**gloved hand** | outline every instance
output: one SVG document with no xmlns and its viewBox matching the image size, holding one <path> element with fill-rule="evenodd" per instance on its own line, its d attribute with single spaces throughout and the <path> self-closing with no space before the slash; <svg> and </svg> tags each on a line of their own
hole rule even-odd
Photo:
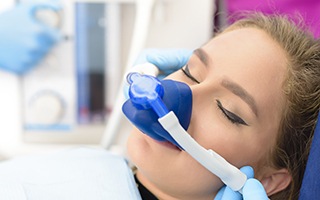
<svg viewBox="0 0 320 200">
<path fill-rule="evenodd" d="M 60 38 L 59 32 L 54 28 L 37 19 L 35 15 L 37 10 L 46 9 L 54 11 L 58 11 L 61 9 L 60 5 L 56 2 L 48 0 L 49 1 L 43 1 L 24 3 L 19 4 L 14 8 L 1 14 L 0 15 L 0 68 L 19 74 L 25 73 L 27 71 L 40 61 Z"/>
<path fill-rule="evenodd" d="M 136 65 L 143 64 L 148 62 L 153 64 L 159 68 L 160 72 L 158 76 L 159 80 L 169 75 L 170 74 L 186 65 L 193 52 L 193 50 L 187 49 L 163 49 L 149 48 L 151 49 L 146 49 L 141 52 L 138 57 L 135 61 L 133 65 L 135 66 Z M 128 99 L 129 97 L 128 93 L 129 87 L 128 85 L 124 85 L 123 92 L 125 99 Z"/>
<path fill-rule="evenodd" d="M 135 64 L 142 64 L 146 62 L 149 62 L 153 64 L 159 68 L 161 72 L 159 76 L 161 78 L 170 74 L 184 66 L 187 63 L 193 52 L 193 50 L 187 49 L 146 49 L 139 55 L 135 62 Z"/>
<path fill-rule="evenodd" d="M 254 174 L 253 170 L 250 166 L 246 166 L 239 169 L 247 175 L 248 179 L 245 184 L 243 188 L 243 194 L 242 196 L 239 192 L 235 192 L 230 188 L 226 186 L 222 187 L 219 191 L 214 200 L 243 200 L 241 199 L 248 200 L 267 200 L 269 199 L 262 185 L 258 180 L 253 178 Z"/>
</svg>

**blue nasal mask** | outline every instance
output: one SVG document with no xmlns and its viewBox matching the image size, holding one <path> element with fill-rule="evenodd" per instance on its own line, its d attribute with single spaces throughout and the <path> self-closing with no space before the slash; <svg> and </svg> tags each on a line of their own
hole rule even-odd
<svg viewBox="0 0 320 200">
<path fill-rule="evenodd" d="M 207 169 L 217 176 L 228 186 L 235 191 L 241 192 L 244 185 L 247 179 L 246 175 L 237 168 L 229 163 L 222 157 L 211 149 L 207 150 L 195 141 L 186 131 L 190 123 L 192 107 L 192 92 L 188 85 L 183 83 L 171 80 L 166 80 L 160 81 L 155 77 L 134 72 L 127 75 L 127 81 L 130 85 L 129 90 L 129 98 L 124 104 L 122 109 L 127 118 L 138 128 L 144 133 L 156 140 L 161 141 L 169 141 L 185 151 Z"/>
<path fill-rule="evenodd" d="M 137 73 L 132 73 L 127 76 L 127 80 L 130 85 L 129 94 L 130 99 L 125 102 L 122 109 L 127 118 L 138 128 L 144 133 L 156 140 L 161 141 L 169 141 L 179 147 L 182 148 L 165 129 L 161 125 L 158 121 L 158 118 L 165 115 L 172 110 L 179 120 L 182 127 L 187 130 L 190 122 L 192 107 L 192 94 L 189 86 L 184 83 L 171 80 L 164 80 L 160 81 L 154 77 L 151 76 L 141 75 Z"/>
</svg>

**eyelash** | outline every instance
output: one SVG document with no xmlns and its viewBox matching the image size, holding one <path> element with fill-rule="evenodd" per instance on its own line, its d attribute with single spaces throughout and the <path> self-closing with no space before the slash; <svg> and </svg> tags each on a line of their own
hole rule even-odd
<svg viewBox="0 0 320 200">
<path fill-rule="evenodd" d="M 242 119 L 238 116 L 224 108 L 219 100 L 216 100 L 217 104 L 218 107 L 225 117 L 232 123 L 238 125 L 243 125 L 248 126 L 248 124 Z M 186 65 L 185 69 L 181 68 L 181 70 L 184 74 L 187 77 L 191 80 L 199 84 L 200 82 L 192 76 L 188 68 L 188 65 Z"/>
<path fill-rule="evenodd" d="M 187 64 L 185 68 L 187 69 L 185 69 L 181 68 L 181 70 L 184 74 L 186 76 L 193 81 L 198 84 L 200 84 L 200 83 L 197 79 L 192 76 L 189 70 L 188 66 Z"/>
<path fill-rule="evenodd" d="M 238 116 L 233 113 L 229 111 L 224 108 L 219 100 L 216 100 L 217 104 L 218 107 L 226 118 L 232 123 L 238 125 L 243 125 L 248 126 L 248 124 Z"/>
</svg>

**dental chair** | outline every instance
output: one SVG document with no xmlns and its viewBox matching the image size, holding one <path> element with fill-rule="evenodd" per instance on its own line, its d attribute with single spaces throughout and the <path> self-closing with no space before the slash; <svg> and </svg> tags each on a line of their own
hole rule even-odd
<svg viewBox="0 0 320 200">
<path fill-rule="evenodd" d="M 300 195 L 299 200 L 308 200 L 319 199 L 320 197 L 320 175 L 319 177 L 320 169 L 320 113 L 319 113 L 316 127 L 311 147 L 307 164 L 303 180 L 301 189 L 300 190 Z"/>
<path fill-rule="evenodd" d="M 69 149 L 61 150 L 43 155 L 32 155 L 17 157 L 11 160 L 0 162 L 0 199 L 3 200 L 93 200 L 104 200 L 108 199 L 117 200 L 127 199 L 134 200 L 141 200 L 138 190 L 135 183 L 131 168 L 127 164 L 126 160 L 107 151 L 99 148 L 79 147 Z"/>
<path fill-rule="evenodd" d="M 120 157 L 111 154 L 103 149 L 91 149 L 87 147 L 66 150 L 48 155 L 39 155 L 22 157 L 0 163 L 0 199 L 9 200 L 85 200 L 92 199 L 96 200 L 111 199 L 126 199 L 139 200 L 141 199 L 134 180 L 132 172 L 125 160 Z M 320 117 L 319 113 L 317 124 L 315 131 L 300 193 L 299 200 L 310 200 L 319 199 L 320 195 Z"/>
</svg>

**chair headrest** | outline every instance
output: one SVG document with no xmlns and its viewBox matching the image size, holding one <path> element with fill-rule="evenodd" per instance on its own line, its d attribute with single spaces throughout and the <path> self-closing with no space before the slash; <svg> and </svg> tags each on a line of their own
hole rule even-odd
<svg viewBox="0 0 320 200">
<path fill-rule="evenodd" d="M 316 127 L 313 140 L 312 142 L 310 151 L 306 168 L 304 175 L 304 176 L 301 189 L 300 188 L 300 193 L 299 200 L 303 200 L 318 199 L 320 196 L 320 175 L 319 177 L 320 169 L 320 117 L 320 113 L 319 113 Z"/>
</svg>

